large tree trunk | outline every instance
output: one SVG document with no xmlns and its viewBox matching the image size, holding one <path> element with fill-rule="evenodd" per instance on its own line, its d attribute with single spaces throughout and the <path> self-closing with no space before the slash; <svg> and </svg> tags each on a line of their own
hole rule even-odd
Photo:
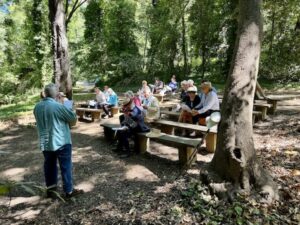
<svg viewBox="0 0 300 225">
<path fill-rule="evenodd" d="M 267 196 L 270 201 L 277 197 L 277 190 L 271 178 L 260 165 L 256 156 L 253 139 L 252 118 L 253 104 L 255 88 L 258 70 L 261 46 L 262 38 L 262 21 L 260 9 L 261 4 L 261 0 L 239 0 L 239 25 L 233 58 L 231 68 L 227 80 L 221 112 L 222 114 L 222 119 L 219 125 L 218 132 L 217 149 L 209 168 L 218 177 L 233 184 L 234 189 L 245 190 L 248 194 L 252 185 L 260 187 Z"/>
<path fill-rule="evenodd" d="M 68 40 L 66 34 L 66 18 L 64 7 L 64 0 L 48 0 L 49 8 L 49 18 L 51 23 L 52 39 L 52 44 L 54 59 L 53 57 L 54 69 L 54 81 L 58 86 L 60 91 L 65 92 L 69 99 L 72 99 L 72 81 L 71 77 L 69 57 L 68 50 Z"/>
</svg>

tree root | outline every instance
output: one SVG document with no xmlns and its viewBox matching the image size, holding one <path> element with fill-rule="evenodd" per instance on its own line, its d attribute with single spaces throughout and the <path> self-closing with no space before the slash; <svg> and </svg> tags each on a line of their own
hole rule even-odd
<svg viewBox="0 0 300 225">
<path fill-rule="evenodd" d="M 275 201 L 279 200 L 278 189 L 272 178 L 259 164 L 255 162 L 254 167 L 250 167 L 246 168 L 240 167 L 240 174 L 239 179 L 235 178 L 226 179 L 219 176 L 211 165 L 207 164 L 200 172 L 200 180 L 209 187 L 211 193 L 216 195 L 220 199 L 225 200 L 229 202 L 233 202 L 237 195 L 237 194 L 245 196 L 252 196 L 262 203 L 271 204 Z"/>
</svg>

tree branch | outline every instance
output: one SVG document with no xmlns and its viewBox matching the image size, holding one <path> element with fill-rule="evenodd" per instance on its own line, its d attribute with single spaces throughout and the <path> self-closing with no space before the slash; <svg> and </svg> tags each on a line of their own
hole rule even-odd
<svg viewBox="0 0 300 225">
<path fill-rule="evenodd" d="M 86 0 L 80 0 L 82 1 L 76 0 L 68 16 L 67 15 L 66 23 L 66 27 L 68 26 L 69 22 L 70 22 L 73 15 L 79 7 L 80 7 L 86 2 L 88 1 Z"/>
</svg>

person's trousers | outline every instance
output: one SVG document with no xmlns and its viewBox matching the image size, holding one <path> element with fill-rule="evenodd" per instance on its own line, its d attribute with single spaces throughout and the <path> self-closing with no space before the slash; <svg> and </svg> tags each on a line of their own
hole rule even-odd
<svg viewBox="0 0 300 225">
<path fill-rule="evenodd" d="M 127 153 L 130 153 L 129 139 L 132 138 L 133 138 L 134 144 L 134 151 L 137 153 L 139 153 L 138 144 L 138 138 L 137 133 L 141 132 L 137 129 L 136 128 L 134 129 L 130 129 L 122 131 L 118 131 L 118 148 L 119 150 L 123 150 Z"/>
<path fill-rule="evenodd" d="M 198 124 L 201 119 L 204 119 L 209 116 L 214 112 L 216 112 L 219 110 L 208 110 L 207 112 L 200 114 L 199 114 L 195 116 L 193 116 L 192 121 L 193 119 L 193 124 Z"/>
<path fill-rule="evenodd" d="M 43 151 L 44 159 L 44 173 L 45 177 L 46 185 L 49 188 L 56 187 L 58 182 L 58 170 L 57 163 L 58 161 L 60 167 L 62 180 L 63 182 L 63 189 L 65 193 L 71 193 L 73 190 L 72 169 L 72 144 L 68 144 L 55 151 Z"/>
<path fill-rule="evenodd" d="M 103 110 L 106 115 L 110 115 L 110 109 L 115 106 L 113 105 L 104 104 L 102 107 Z"/>
</svg>

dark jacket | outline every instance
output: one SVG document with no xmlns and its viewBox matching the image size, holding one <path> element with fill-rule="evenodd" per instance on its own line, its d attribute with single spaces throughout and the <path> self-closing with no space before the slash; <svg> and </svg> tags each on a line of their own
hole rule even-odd
<svg viewBox="0 0 300 225">
<path fill-rule="evenodd" d="M 186 99 L 185 104 L 191 109 L 196 109 L 196 105 L 197 106 L 200 104 L 201 100 L 199 96 L 197 95 L 196 94 L 194 101 L 191 101 L 189 96 L 186 97 Z"/>
<path fill-rule="evenodd" d="M 144 117 L 142 111 L 136 106 L 134 106 L 134 107 L 131 112 L 130 112 L 128 116 L 125 116 L 124 122 L 123 120 L 122 125 L 125 125 L 129 127 L 130 129 L 135 131 L 136 132 L 149 132 L 150 130 L 150 128 L 146 125 L 144 121 Z M 131 119 L 136 123 L 130 123 L 130 119 Z M 129 117 L 130 118 L 125 118 L 127 117 Z"/>
</svg>

